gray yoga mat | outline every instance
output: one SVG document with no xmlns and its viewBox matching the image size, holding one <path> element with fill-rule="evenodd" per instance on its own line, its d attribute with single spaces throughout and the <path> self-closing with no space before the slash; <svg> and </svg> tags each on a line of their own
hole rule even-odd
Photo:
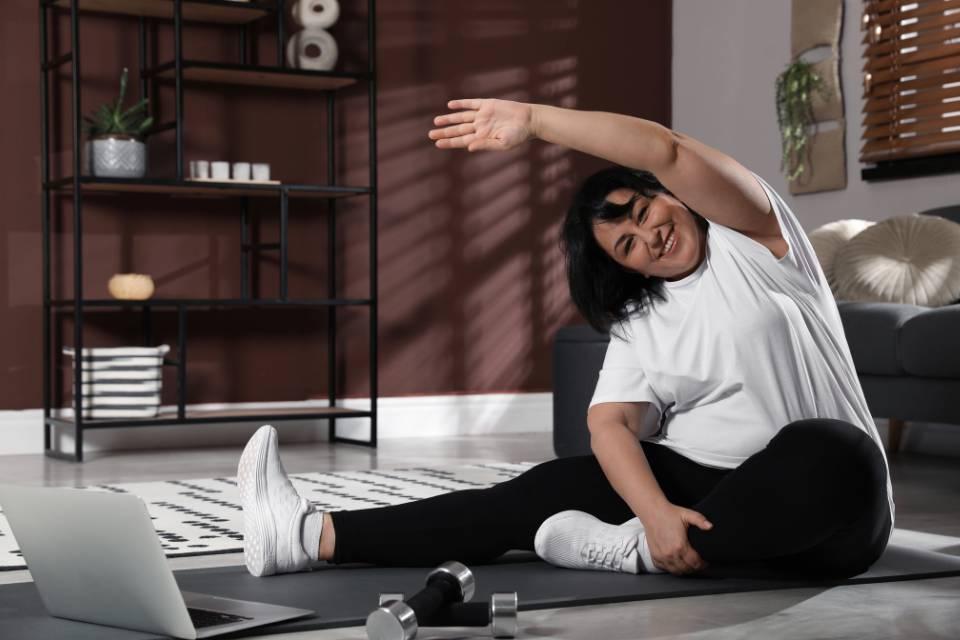
<svg viewBox="0 0 960 640">
<path fill-rule="evenodd" d="M 521 632 L 524 625 L 523 611 L 529 610 L 666 598 L 815 586 L 830 586 L 960 576 L 960 557 L 890 545 L 879 561 L 866 573 L 843 581 L 807 581 L 778 579 L 677 577 L 668 574 L 640 575 L 558 569 L 538 560 L 531 554 L 508 554 L 498 564 L 471 566 L 478 581 L 474 601 L 486 601 L 493 592 L 518 592 Z M 324 566 L 309 572 L 262 578 L 252 578 L 242 566 L 176 571 L 177 582 L 186 590 L 317 610 L 317 616 L 251 630 L 246 636 L 363 625 L 380 592 L 415 593 L 422 585 L 429 568 L 386 568 L 357 566 Z M 43 638 L 50 640 L 142 640 L 159 636 L 48 617 L 32 582 L 0 586 L 0 639 Z"/>
</svg>

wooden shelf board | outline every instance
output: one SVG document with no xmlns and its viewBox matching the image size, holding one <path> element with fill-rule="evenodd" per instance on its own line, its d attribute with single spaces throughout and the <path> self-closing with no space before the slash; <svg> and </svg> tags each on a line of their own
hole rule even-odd
<svg viewBox="0 0 960 640">
<path fill-rule="evenodd" d="M 187 410 L 186 415 L 187 420 L 192 417 L 201 418 L 256 418 L 262 416 L 272 416 L 294 417 L 306 415 L 341 416 L 347 416 L 357 413 L 366 414 L 366 411 L 339 407 L 301 407 L 293 408 L 263 410 L 243 409 L 215 410 Z M 175 417 L 161 413 L 160 418 Z"/>
<path fill-rule="evenodd" d="M 142 193 L 165 194 L 177 196 L 208 196 L 225 197 L 236 196 L 259 197 L 278 197 L 281 189 L 287 188 L 290 198 L 340 198 L 368 194 L 369 190 L 362 187 L 354 187 L 347 191 L 326 187 L 322 185 L 280 184 L 264 184 L 260 185 L 228 182 L 208 182 L 161 180 L 111 180 L 83 177 L 81 181 L 81 190 L 85 193 Z M 70 191 L 72 187 L 72 177 L 67 177 L 51 183 L 62 191 Z"/>
<path fill-rule="evenodd" d="M 271 307 L 278 308 L 306 308 L 336 306 L 355 306 L 370 305 L 372 301 L 368 298 L 304 299 L 290 299 L 286 300 L 272 299 L 173 299 L 151 298 L 146 300 L 88 299 L 83 300 L 84 311 L 111 309 L 141 308 L 143 307 L 175 309 L 180 306 L 192 308 L 238 308 L 242 309 Z M 76 305 L 74 300 L 51 300 L 51 306 L 58 309 L 71 309 Z"/>
<path fill-rule="evenodd" d="M 257 20 L 271 12 L 268 8 L 255 2 L 242 2 L 229 0 L 217 1 L 199 1 L 183 0 L 183 18 L 188 21 L 227 24 L 243 24 Z M 174 7 L 174 0 L 78 0 L 79 11 L 146 17 L 173 19 Z M 71 0 L 55 0 L 53 4 L 60 8 L 70 10 Z"/>
<path fill-rule="evenodd" d="M 256 409 L 198 410 L 186 410 L 184 420 L 178 420 L 175 411 L 165 410 L 154 418 L 87 419 L 83 421 L 84 429 L 92 429 L 137 426 L 160 426 L 191 423 L 212 423 L 236 421 L 241 422 L 262 420 L 279 421 L 301 419 L 352 418 L 369 417 L 370 412 L 366 410 L 349 409 L 342 407 L 299 407 L 291 408 L 260 410 Z M 52 417 L 49 423 L 69 427 L 76 425 L 72 417 Z"/>
<path fill-rule="evenodd" d="M 321 90 L 334 90 L 356 84 L 357 80 L 355 76 L 336 75 L 326 72 L 291 69 L 276 67 L 265 67 L 230 65 L 192 61 L 183 61 L 183 76 L 185 81 L 211 83 L 244 85 L 292 89 Z M 175 69 L 165 64 L 163 69 L 157 72 L 158 77 L 167 80 L 175 79 Z"/>
</svg>

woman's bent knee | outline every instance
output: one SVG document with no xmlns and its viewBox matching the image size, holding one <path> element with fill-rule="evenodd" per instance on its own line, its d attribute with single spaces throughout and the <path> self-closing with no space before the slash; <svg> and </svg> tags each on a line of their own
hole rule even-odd
<svg viewBox="0 0 960 640">
<path fill-rule="evenodd" d="M 856 450 L 863 441 L 872 441 L 869 435 L 862 429 L 846 421 L 827 418 L 813 418 L 794 421 L 784 427 L 772 438 L 771 443 L 780 441 L 788 442 L 793 446 L 803 446 L 820 448 L 829 447 L 835 450 Z"/>
<path fill-rule="evenodd" d="M 806 457 L 826 463 L 838 463 L 847 468 L 862 470 L 871 468 L 878 469 L 885 475 L 884 466 L 879 446 L 866 431 L 848 422 L 835 419 L 816 418 L 796 421 L 782 428 L 771 441 L 767 447 L 787 449 L 792 455 Z M 824 464 L 825 469 L 829 469 L 830 464 Z"/>
</svg>

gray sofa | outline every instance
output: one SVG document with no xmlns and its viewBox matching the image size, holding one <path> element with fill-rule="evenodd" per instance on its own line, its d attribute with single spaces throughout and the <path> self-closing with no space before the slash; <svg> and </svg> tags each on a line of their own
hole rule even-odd
<svg viewBox="0 0 960 640">
<path fill-rule="evenodd" d="M 911 420 L 960 424 L 960 304 L 932 308 L 890 303 L 839 301 L 838 305 L 846 336 L 866 399 L 874 417 L 890 419 L 888 447 L 892 453 L 898 450 L 906 421 Z M 562 456 L 590 454 L 589 435 L 586 425 L 586 413 L 604 357 L 609 337 L 587 325 L 561 327 L 556 335 L 553 348 L 553 441 L 556 454 Z M 960 223 L 960 205 L 924 211 L 927 215 L 939 215 Z"/>
</svg>

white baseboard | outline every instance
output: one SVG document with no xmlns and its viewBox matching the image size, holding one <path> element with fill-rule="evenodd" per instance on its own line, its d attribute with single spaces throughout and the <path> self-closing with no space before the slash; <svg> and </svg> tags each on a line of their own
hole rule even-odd
<svg viewBox="0 0 960 640">
<path fill-rule="evenodd" d="M 485 394 L 397 397 L 381 397 L 378 401 L 378 438 L 449 437 L 468 435 L 534 432 L 550 432 L 552 428 L 552 393 L 547 393 Z M 96 451 L 242 445 L 262 422 L 237 422 L 232 423 L 88 430 L 84 432 L 84 451 Z M 18 411 L 0 411 L 0 455 L 43 454 L 43 412 L 39 409 Z M 282 430 L 284 441 L 303 442 L 327 440 L 327 420 L 298 420 L 277 423 Z M 192 410 L 258 410 L 268 414 L 272 411 L 293 408 L 320 408 L 329 406 L 326 400 L 311 400 L 300 402 L 190 405 Z M 370 421 L 365 418 L 341 419 L 337 422 L 337 435 L 365 440 L 369 437 Z M 72 429 L 55 430 L 54 442 L 59 450 L 72 453 L 74 440 Z M 340 400 L 339 405 L 347 408 L 370 409 L 369 397 Z"/>
</svg>

